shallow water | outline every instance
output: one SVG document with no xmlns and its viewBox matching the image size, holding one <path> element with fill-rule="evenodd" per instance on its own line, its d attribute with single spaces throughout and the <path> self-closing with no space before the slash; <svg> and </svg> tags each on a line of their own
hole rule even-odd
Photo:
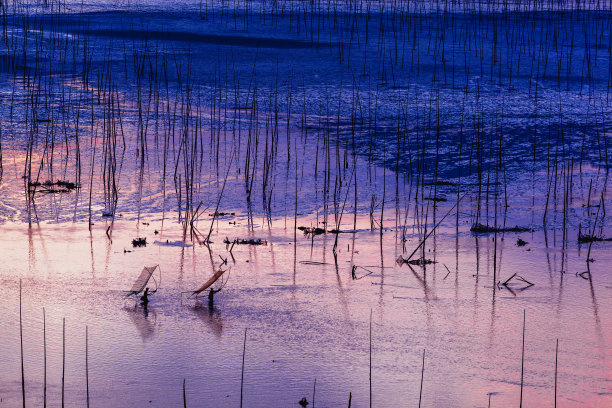
<svg viewBox="0 0 612 408">
<path fill-rule="evenodd" d="M 447 14 L 427 3 L 409 2 L 408 12 L 393 14 L 367 2 L 357 13 L 340 2 L 210 3 L 204 14 L 196 1 L 170 4 L 93 1 L 59 9 L 37 5 L 9 9 L 0 55 L 1 176 L 0 183 L 0 406 L 20 406 L 22 396 L 19 319 L 21 283 L 25 388 L 27 405 L 61 405 L 64 372 L 66 406 L 86 406 L 88 394 L 93 406 L 182 406 L 184 381 L 188 406 L 239 406 L 245 332 L 243 403 L 249 407 L 294 406 L 305 396 L 316 407 L 345 407 L 351 394 L 353 407 L 375 406 L 419 405 L 438 406 L 516 406 L 522 397 L 525 406 L 554 406 L 555 390 L 559 406 L 604 407 L 612 406 L 612 275 L 608 268 L 611 241 L 578 244 L 579 233 L 609 238 L 609 173 L 610 11 L 599 7 L 531 13 L 499 5 L 485 13 L 468 3 Z M 162 282 L 146 310 L 126 294 L 142 268 L 159 264 Z M 220 268 L 228 268 L 229 280 L 212 305 L 189 295 Z M 525 232 L 474 234 L 469 228 L 477 223 L 501 227 L 525 227 Z M 397 264 L 398 257 L 410 255 L 426 235 L 426 244 L 414 257 L 435 261 L 425 266 Z M 46 180 L 77 182 L 75 190 L 50 193 Z M 295 227 L 339 228 L 340 234 L 306 235 Z M 225 245 L 224 239 L 261 238 L 267 245 Z M 132 238 L 147 237 L 147 247 L 132 248 Z M 521 361 L 525 315 L 524 366 Z M 65 354 L 61 337 L 65 317 Z"/>
<path fill-rule="evenodd" d="M 210 249 L 200 246 L 184 248 L 151 244 L 127 253 L 133 235 L 150 237 L 156 223 L 139 228 L 132 222 L 117 222 L 110 243 L 101 224 L 90 233 L 78 225 L 40 225 L 28 230 L 25 225 L 3 226 L 2 322 L 0 328 L 3 403 L 10 407 L 20 403 L 19 314 L 19 279 L 23 286 L 23 331 L 27 399 L 38 406 L 43 396 L 43 307 L 46 313 L 47 341 L 47 402 L 58 405 L 61 396 L 62 318 L 66 317 L 66 403 L 74 407 L 85 404 L 85 326 L 88 330 L 89 391 L 92 404 L 110 406 L 176 406 L 182 402 L 182 379 L 186 381 L 187 401 L 194 405 L 236 406 L 239 402 L 243 335 L 247 328 L 244 393 L 247 406 L 293 406 L 305 395 L 310 401 L 315 377 L 317 406 L 345 406 L 350 391 L 356 407 L 369 404 L 369 319 L 372 312 L 372 389 L 374 405 L 387 406 L 418 402 L 422 351 L 426 349 L 422 405 L 486 406 L 490 392 L 494 407 L 518 404 L 521 373 L 521 337 L 523 310 L 526 315 L 523 399 L 526 405 L 552 405 L 554 394 L 555 342 L 559 338 L 557 401 L 562 406 L 608 406 L 612 400 L 610 374 L 612 283 L 604 262 L 592 262 L 590 280 L 575 275 L 586 270 L 584 248 L 564 251 L 547 248 L 544 232 L 518 234 L 530 244 L 522 248 L 516 245 L 517 234 L 498 235 L 497 280 L 504 281 L 516 272 L 535 286 L 492 291 L 493 242 L 489 236 L 476 236 L 462 228 L 456 236 L 452 228 L 435 234 L 426 255 L 437 262 L 424 268 L 397 265 L 396 236 L 390 229 L 381 236 L 377 230 L 340 235 L 337 265 L 331 255 L 332 236 L 307 237 L 300 234 L 294 249 L 292 228 L 257 228 L 249 234 L 244 227 L 220 224 Z M 123 294 L 145 264 L 161 266 L 162 281 L 146 312 Z M 227 285 L 216 297 L 214 307 L 180 292 L 196 289 L 222 263 L 221 258 L 229 258 L 230 273 Z M 234 246 L 235 264 L 221 238 L 255 236 L 268 241 L 266 246 Z M 599 261 L 609 252 L 605 244 L 593 246 L 591 256 Z M 180 237 L 180 232 L 164 230 L 156 239 L 162 242 Z M 351 279 L 351 264 L 365 267 L 356 270 L 357 279 Z M 419 240 L 413 236 L 406 245 L 413 247 Z"/>
</svg>

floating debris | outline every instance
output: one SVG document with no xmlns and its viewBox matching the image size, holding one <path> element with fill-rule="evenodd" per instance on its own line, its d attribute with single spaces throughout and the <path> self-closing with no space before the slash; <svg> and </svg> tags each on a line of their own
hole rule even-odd
<svg viewBox="0 0 612 408">
<path fill-rule="evenodd" d="M 478 223 L 472 225 L 470 229 L 471 232 L 481 234 L 500 232 L 528 232 L 533 231 L 526 227 L 521 227 L 517 226 L 511 227 L 499 227 L 491 226 Z"/>
<path fill-rule="evenodd" d="M 506 281 L 501 284 L 513 294 L 515 294 L 515 290 L 522 291 L 531 287 L 535 285 L 534 284 L 516 273 L 515 273 L 506 280 Z M 513 288 L 515 282 L 511 282 L 514 280 L 524 284 L 522 287 L 517 288 Z M 500 287 L 498 282 L 497 286 Z"/>
<path fill-rule="evenodd" d="M 300 264 L 307 265 L 330 265 L 330 263 L 315 261 L 299 261 Z"/>
<path fill-rule="evenodd" d="M 429 259 L 421 258 L 420 259 L 412 260 L 406 262 L 411 265 L 421 266 L 431 264 L 436 263 L 438 262 Z"/>
<path fill-rule="evenodd" d="M 612 241 L 612 238 L 599 237 L 595 235 L 584 234 L 580 231 L 579 230 L 578 237 L 578 243 L 582 243 L 601 242 L 605 242 Z"/>
<path fill-rule="evenodd" d="M 448 272 L 443 279 L 444 280 L 449 276 L 451 272 L 448 267 L 444 264 L 443 265 L 446 269 Z"/>
<path fill-rule="evenodd" d="M 529 243 L 523 240 L 519 237 L 517 240 L 517 246 L 521 247 L 526 245 Z"/>
<path fill-rule="evenodd" d="M 212 214 L 209 214 L 209 216 L 214 217 L 234 216 L 235 216 L 235 213 L 233 212 L 216 212 Z"/>
<path fill-rule="evenodd" d="M 146 238 L 147 237 L 143 238 L 138 237 L 138 238 L 133 239 L 132 242 L 133 247 L 146 247 L 147 243 Z"/>
<path fill-rule="evenodd" d="M 334 234 L 339 234 L 345 232 L 340 230 L 336 229 L 327 230 L 319 227 L 305 227 L 301 226 L 297 228 L 297 229 L 304 232 L 304 235 L 319 235 L 327 233 Z"/>
<path fill-rule="evenodd" d="M 39 189 L 38 191 L 42 193 L 65 193 L 70 192 L 81 187 L 75 183 L 63 180 L 58 180 L 54 182 L 50 180 L 41 183 L 37 181 L 29 182 L 28 185 L 31 189 Z"/>
<path fill-rule="evenodd" d="M 525 283 L 530 286 L 533 286 L 534 284 L 522 277 L 516 273 L 513 274 L 513 275 L 506 280 L 503 284 L 505 286 L 506 286 L 514 279 Z"/>
<path fill-rule="evenodd" d="M 590 271 L 585 271 L 580 273 L 576 273 L 576 276 L 578 276 L 586 280 L 589 280 L 591 276 Z"/>
<path fill-rule="evenodd" d="M 304 235 L 318 235 L 325 234 L 326 230 L 322 228 L 318 227 L 305 227 L 301 226 L 297 229 L 304 232 Z"/>
<path fill-rule="evenodd" d="M 404 258 L 403 256 L 399 256 L 396 261 L 398 265 L 407 264 L 411 265 L 422 266 L 432 264 L 437 262 L 430 259 L 422 258 L 418 259 L 414 259 Z"/>
<path fill-rule="evenodd" d="M 438 180 L 440 181 L 432 182 L 423 183 L 425 184 L 423 185 L 430 186 L 455 186 L 456 184 L 451 182 Z"/>
<path fill-rule="evenodd" d="M 352 269 L 351 270 L 351 276 L 353 280 L 358 280 L 370 275 L 374 273 L 373 271 L 364 267 L 356 265 L 353 265 Z M 355 273 L 358 269 L 362 269 L 368 272 L 359 276 Z"/>
<path fill-rule="evenodd" d="M 304 397 L 298 402 L 300 406 L 305 407 L 308 405 L 309 405 L 309 403 L 305 397 Z"/>
<path fill-rule="evenodd" d="M 230 244 L 247 245 L 266 245 L 269 243 L 265 240 L 259 239 L 241 239 L 237 238 L 232 241 L 231 241 L 226 236 L 226 238 L 223 242 L 228 245 Z"/>
</svg>

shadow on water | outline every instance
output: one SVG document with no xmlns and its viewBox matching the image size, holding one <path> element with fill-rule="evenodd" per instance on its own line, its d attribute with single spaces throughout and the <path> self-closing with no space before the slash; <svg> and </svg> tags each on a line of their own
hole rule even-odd
<svg viewBox="0 0 612 408">
<path fill-rule="evenodd" d="M 224 322 L 219 308 L 215 306 L 209 302 L 203 302 L 198 300 L 192 309 L 195 315 L 203 322 L 208 326 L 210 330 L 219 340 L 222 336 L 224 327 Z"/>
<path fill-rule="evenodd" d="M 149 306 L 143 306 L 136 304 L 137 305 L 123 307 L 136 329 L 144 344 L 149 341 L 150 341 L 155 337 L 156 327 L 158 326 L 157 315 L 155 309 Z"/>
</svg>

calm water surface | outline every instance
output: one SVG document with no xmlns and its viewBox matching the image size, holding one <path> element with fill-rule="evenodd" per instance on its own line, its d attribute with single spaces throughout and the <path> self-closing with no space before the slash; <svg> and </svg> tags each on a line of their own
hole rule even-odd
<svg viewBox="0 0 612 408">
<path fill-rule="evenodd" d="M 609 174 L 611 61 L 611 12 L 590 2 L 578 11 L 569 6 L 531 10 L 507 8 L 434 10 L 429 2 L 394 2 L 386 8 L 363 1 L 358 10 L 333 2 L 187 2 L 170 4 L 97 1 L 26 5 L 16 2 L 3 10 L 0 58 L 0 407 L 21 407 L 20 288 L 26 403 L 30 406 L 56 406 L 86 406 L 88 388 L 92 407 L 183 406 L 183 383 L 188 406 L 240 407 L 243 348 L 245 338 L 243 401 L 246 407 L 296 407 L 305 396 L 313 407 L 337 407 L 368 407 L 379 407 L 418 406 L 420 393 L 423 407 L 518 407 L 522 390 L 523 406 L 554 406 L 555 390 L 558 407 L 612 407 L 612 242 L 578 243 L 579 232 L 611 237 Z M 160 265 L 162 283 L 146 309 L 125 294 L 144 266 Z M 220 268 L 229 268 L 227 283 L 212 305 L 189 295 Z M 472 234 L 469 229 L 474 223 L 527 228 L 523 233 Z M 400 264 L 396 260 L 411 253 L 435 227 L 416 257 L 433 261 L 425 266 Z M 66 192 L 48 192 L 44 181 L 75 181 L 80 188 Z M 298 226 L 342 229 L 341 234 L 303 235 Z M 224 239 L 265 239 L 265 245 L 225 245 Z M 147 237 L 147 247 L 132 248 L 132 238 Z M 199 240 L 190 236 L 190 220 L 200 233 Z M 200 244 L 210 229 L 210 245 Z M 216 210 L 233 214 L 212 218 Z"/>
<path fill-rule="evenodd" d="M 372 313 L 372 392 L 375 406 L 417 405 L 423 349 L 425 353 L 423 406 L 487 406 L 489 392 L 493 406 L 518 405 L 520 391 L 522 318 L 526 315 L 523 401 L 529 406 L 554 404 L 555 343 L 559 339 L 558 368 L 558 403 L 562 406 L 606 407 L 612 400 L 610 371 L 612 284 L 605 260 L 610 250 L 603 244 L 593 246 L 590 280 L 575 275 L 586 270 L 585 249 L 554 250 L 545 245 L 553 238 L 541 232 L 518 234 L 530 244 L 523 247 L 516 246 L 517 234 L 498 235 L 497 279 L 503 282 L 515 272 L 535 285 L 525 290 L 523 283 L 493 292 L 493 243 L 490 236 L 474 236 L 466 228 L 442 230 L 432 237 L 426 255 L 437 262 L 426 267 L 398 265 L 395 232 L 361 230 L 354 234 L 340 234 L 337 265 L 331 255 L 333 236 L 306 237 L 299 234 L 295 248 L 292 228 L 279 227 L 246 229 L 240 216 L 234 226 L 220 220 L 210 249 L 198 245 L 186 248 L 151 244 L 144 248 L 131 249 L 131 238 L 138 235 L 163 242 L 180 239 L 180 232 L 165 228 L 158 236 L 151 233 L 162 226 L 154 220 L 147 226 L 117 221 L 110 243 L 103 225 L 96 225 L 91 234 L 80 225 L 3 225 L 2 314 L 0 330 L 2 374 L 0 380 L 3 405 L 20 405 L 19 310 L 19 280 L 23 287 L 23 321 L 26 398 L 37 406 L 43 399 L 43 307 L 47 318 L 47 399 L 52 406 L 60 403 L 62 362 L 62 318 L 66 318 L 65 398 L 69 407 L 85 404 L 85 327 L 89 337 L 89 390 L 93 406 L 181 406 L 183 378 L 188 401 L 195 406 L 235 406 L 239 404 L 243 335 L 247 328 L 244 397 L 247 406 L 295 406 L 304 395 L 311 401 L 315 377 L 317 406 L 345 407 L 351 391 L 354 406 L 369 406 L 369 320 Z M 129 289 L 143 265 L 161 265 L 162 283 L 146 311 L 121 292 Z M 231 269 L 227 286 L 216 296 L 214 307 L 180 293 L 198 287 L 228 256 Z M 222 241 L 224 237 L 259 237 L 269 242 L 264 246 L 234 246 L 234 263 Z M 356 271 L 357 279 L 351 279 L 351 265 L 364 266 Z M 409 248 L 419 243 L 416 237 L 408 239 Z"/>
</svg>

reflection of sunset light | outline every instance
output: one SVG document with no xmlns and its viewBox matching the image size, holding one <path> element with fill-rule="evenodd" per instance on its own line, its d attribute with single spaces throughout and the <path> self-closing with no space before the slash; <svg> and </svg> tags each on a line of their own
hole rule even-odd
<svg viewBox="0 0 612 408">
<path fill-rule="evenodd" d="M 612 407 L 612 276 L 608 270 L 612 241 L 609 178 L 612 61 L 611 2 L 505 1 L 231 1 L 127 2 L 46 1 L 0 3 L 3 40 L 0 59 L 0 406 L 112 406 L 244 406 L 276 407 L 307 403 L 322 406 L 402 406 L 465 407 L 539 406 Z"/>
<path fill-rule="evenodd" d="M 90 336 L 90 367 L 95 383 L 122 389 L 113 379 L 118 374 L 127 384 L 146 376 L 152 384 L 185 377 L 190 381 L 216 382 L 219 375 L 237 379 L 241 372 L 217 359 L 234 361 L 242 327 L 249 325 L 253 394 L 262 383 L 302 382 L 304 375 L 288 367 L 299 362 L 319 377 L 334 381 L 337 387 L 358 387 L 360 376 L 367 376 L 367 327 L 370 307 L 373 311 L 374 371 L 388 380 L 378 386 L 389 401 L 410 397 L 418 385 L 419 350 L 426 349 L 426 389 L 440 405 L 450 397 L 464 405 L 478 404 L 492 391 L 492 401 L 503 405 L 516 403 L 520 370 L 522 311 L 527 310 L 524 403 L 552 403 L 555 338 L 559 338 L 559 400 L 582 406 L 605 406 L 605 373 L 609 370 L 611 297 L 596 280 L 594 293 L 583 279 L 551 272 L 559 269 L 559 253 L 545 250 L 542 233 L 533 234 L 530 253 L 512 243 L 510 236 L 498 250 L 504 255 L 498 270 L 504 278 L 517 271 L 534 282 L 536 286 L 514 296 L 507 290 L 498 291 L 492 304 L 491 269 L 492 241 L 467 235 L 457 241 L 440 236 L 436 241 L 435 264 L 423 268 L 396 265 L 391 233 L 385 239 L 382 270 L 378 233 L 341 237 L 337 274 L 328 253 L 334 239 L 317 236 L 312 247 L 310 237 L 298 237 L 297 260 L 321 260 L 322 265 L 299 263 L 293 273 L 292 232 L 276 229 L 258 236 L 272 242 L 262 247 L 235 246 L 232 251 L 237 261 L 226 289 L 216 296 L 215 312 L 179 292 L 193 289 L 210 276 L 226 253 L 222 240 L 212 245 L 213 259 L 204 246 L 182 247 L 152 245 L 133 249 L 129 243 L 136 230 L 129 223 L 116 222 L 111 245 L 105 233 L 106 225 L 96 225 L 91 234 L 81 224 L 41 225 L 30 229 L 14 224 L 3 229 L 4 269 L 7 282 L 3 306 L 13 323 L 17 315 L 18 279 L 24 283 L 25 350 L 30 350 L 26 370 L 31 381 L 40 377 L 42 306 L 46 308 L 51 373 L 61 372 L 61 317 L 68 321 L 68 361 L 74 372 L 82 373 L 84 325 L 88 325 Z M 162 264 L 162 288 L 154 295 L 147 315 L 133 298 L 126 300 L 124 294 L 147 261 Z M 13 324 L 5 320 L 0 334 L 10 346 L 0 356 L 9 373 L 17 368 Z M 369 266 L 373 273 L 358 281 L 350 278 L 351 263 Z M 240 228 L 220 225 L 219 237 L 235 234 Z M 138 227 L 138 234 L 150 237 L 157 223 Z M 180 236 L 180 227 L 165 232 L 164 239 Z M 359 376 L 347 379 L 339 374 L 349 367 Z M 74 374 L 68 385 L 77 388 L 83 376 Z M 476 277 L 476 242 L 482 258 Z M 215 370 L 197 370 L 206 360 Z M 570 257 L 577 268 L 581 265 L 574 252 Z M 593 276 L 600 276 L 598 264 L 592 265 Z M 313 357 L 324 350 L 325 362 Z"/>
</svg>

